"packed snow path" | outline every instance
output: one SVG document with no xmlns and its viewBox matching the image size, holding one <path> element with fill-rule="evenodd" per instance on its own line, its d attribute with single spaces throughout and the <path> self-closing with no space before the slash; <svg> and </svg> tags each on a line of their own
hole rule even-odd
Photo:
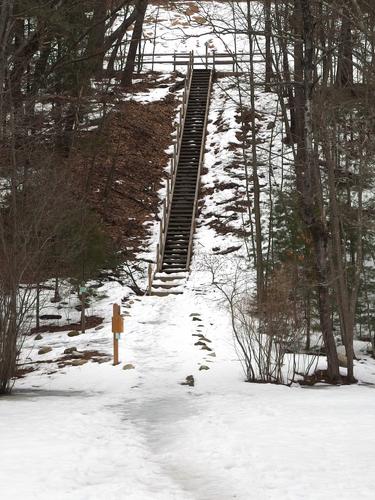
<svg viewBox="0 0 375 500">
<path fill-rule="evenodd" d="M 306 389 L 246 384 L 234 351 L 227 317 L 214 301 L 197 292 L 187 289 L 183 295 L 136 299 L 129 309 L 122 349 L 122 362 L 134 364 L 135 369 L 125 370 L 120 366 L 90 364 L 46 377 L 35 374 L 22 381 L 14 396 L 0 400 L 0 492 L 3 499 L 53 499 L 199 500 L 328 499 L 372 499 L 375 450 L 373 423 L 375 412 L 375 391 L 369 386 Z M 190 375 L 194 376 L 195 386 L 179 385 Z M 203 336 L 210 352 L 195 344 Z M 110 342 L 110 329 L 108 324 L 108 340 L 97 338 L 97 343 Z M 198 370 L 201 365 L 209 366 L 210 370 Z"/>
</svg>

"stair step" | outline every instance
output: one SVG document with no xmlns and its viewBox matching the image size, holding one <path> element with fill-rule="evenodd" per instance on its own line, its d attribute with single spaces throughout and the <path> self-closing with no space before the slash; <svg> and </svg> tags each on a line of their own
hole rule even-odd
<svg viewBox="0 0 375 500">
<path fill-rule="evenodd" d="M 170 230 L 168 230 L 167 237 L 171 236 L 169 237 L 179 238 L 183 237 L 187 239 L 187 242 L 190 238 L 190 230 L 191 228 L 190 227 L 180 231 L 178 229 L 170 228 Z"/>
<path fill-rule="evenodd" d="M 169 254 L 164 256 L 163 262 L 166 264 L 180 265 L 185 263 L 186 261 L 187 253 L 183 254 Z"/>
<path fill-rule="evenodd" d="M 165 253 L 166 252 L 170 254 L 175 252 L 178 253 L 186 253 L 187 251 L 188 246 L 188 242 L 186 242 L 182 245 L 167 244 L 169 243 L 167 242 L 165 249 Z"/>
<path fill-rule="evenodd" d="M 189 243 L 189 241 L 188 239 L 181 243 L 173 241 L 167 239 L 165 249 L 168 250 L 183 250 L 187 248 Z"/>
<path fill-rule="evenodd" d="M 153 296 L 157 296 L 162 297 L 170 295 L 179 295 L 183 294 L 183 291 L 177 290 L 162 291 L 156 290 L 151 289 L 151 293 Z"/>
<path fill-rule="evenodd" d="M 184 253 L 176 253 L 178 254 L 167 252 L 168 253 L 164 253 L 164 259 L 163 259 L 165 263 L 170 262 L 185 262 L 187 257 L 188 249 L 186 249 Z"/>
<path fill-rule="evenodd" d="M 176 270 L 185 268 L 186 266 L 186 264 L 187 258 L 183 259 L 176 260 L 172 260 L 168 258 L 164 261 L 163 265 L 167 266 L 165 267 L 167 268 L 172 270 L 172 269 Z"/>
<path fill-rule="evenodd" d="M 177 235 L 171 234 L 168 233 L 166 243 L 168 245 L 174 245 L 175 243 L 179 243 L 180 241 L 181 240 L 177 239 Z M 181 244 L 187 245 L 189 243 L 190 237 L 190 230 L 189 232 L 189 236 L 187 233 L 185 239 L 181 241 Z M 176 237 L 174 240 L 173 237 L 176 236 Z"/>
<path fill-rule="evenodd" d="M 173 207 L 172 210 L 172 214 L 176 214 L 177 216 L 184 215 L 191 215 L 193 211 L 193 207 L 192 206 L 190 207 Z"/>
<path fill-rule="evenodd" d="M 172 215 L 170 219 L 170 223 L 173 224 L 173 223 L 178 224 L 186 224 L 190 223 L 192 216 L 193 211 L 192 213 L 192 211 L 188 213 L 179 213 L 174 216 Z"/>
<path fill-rule="evenodd" d="M 153 289 L 170 290 L 176 289 L 176 288 L 181 286 L 183 284 L 181 283 L 176 283 L 172 281 L 169 284 L 168 282 L 164 283 L 158 283 L 154 281 L 153 280 L 152 287 Z"/>
<path fill-rule="evenodd" d="M 169 239 L 167 236 L 166 244 L 166 248 L 181 248 L 186 247 L 189 243 L 189 237 L 182 241 L 174 239 L 169 237 Z"/>
<path fill-rule="evenodd" d="M 175 220 L 170 219 L 169 224 L 169 228 L 173 229 L 177 231 L 186 231 L 188 227 L 191 225 L 185 222 L 173 221 Z"/>
<path fill-rule="evenodd" d="M 158 280 L 161 277 L 171 278 L 176 277 L 183 278 L 183 277 L 187 278 L 188 272 L 185 268 L 175 269 L 164 269 L 164 268 L 159 272 L 157 274 Z"/>
<path fill-rule="evenodd" d="M 166 243 L 165 251 L 186 251 L 186 250 L 188 246 L 188 240 L 186 241 L 182 244 L 177 244 L 173 242 L 169 242 L 168 239 Z"/>
</svg>

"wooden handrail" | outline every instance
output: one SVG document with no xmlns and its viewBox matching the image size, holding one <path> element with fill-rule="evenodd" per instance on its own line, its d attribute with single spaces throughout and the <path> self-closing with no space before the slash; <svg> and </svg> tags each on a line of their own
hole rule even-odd
<svg viewBox="0 0 375 500">
<path fill-rule="evenodd" d="M 233 53 L 229 52 L 223 52 L 211 51 L 213 52 L 208 52 L 207 57 L 209 58 L 216 57 L 220 57 L 237 58 L 244 56 L 258 55 L 262 55 L 263 52 L 257 51 L 252 54 L 244 52 Z M 148 53 L 142 54 L 142 57 L 172 57 L 176 56 L 176 60 L 185 58 L 190 60 L 190 56 L 191 52 L 187 52 L 183 53 L 159 53 L 151 54 L 153 53 L 147 54 Z M 206 53 L 194 53 L 194 60 L 199 59 L 206 60 Z M 137 58 L 140 56 L 137 54 Z"/>
</svg>

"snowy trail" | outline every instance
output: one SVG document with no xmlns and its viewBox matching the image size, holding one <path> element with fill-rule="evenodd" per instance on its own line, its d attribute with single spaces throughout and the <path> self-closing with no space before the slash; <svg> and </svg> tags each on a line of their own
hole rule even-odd
<svg viewBox="0 0 375 500">
<path fill-rule="evenodd" d="M 198 338 L 192 336 L 195 332 L 203 330 L 194 324 L 202 325 L 209 322 L 191 296 L 184 296 L 161 298 L 147 298 L 132 312 L 139 317 L 145 317 L 144 311 L 153 310 L 131 347 L 135 360 L 139 360 L 142 367 L 139 388 L 140 396 L 127 406 L 125 414 L 143 436 L 151 454 L 162 466 L 164 471 L 175 483 L 179 484 L 183 492 L 176 498 L 223 499 L 235 498 L 232 485 L 226 485 L 220 470 L 216 471 L 195 458 L 191 460 L 189 455 L 193 449 L 195 454 L 205 454 L 206 443 L 200 434 L 195 435 L 194 429 L 201 416 L 210 412 L 209 403 L 199 388 L 179 385 L 189 375 L 193 374 L 196 380 L 198 364 L 207 363 L 212 360 L 194 345 Z M 191 314 L 200 315 L 202 321 L 194 321 Z M 130 324 L 129 343 L 132 337 L 132 325 Z M 190 435 L 187 442 L 182 439 L 184 435 Z"/>
<path fill-rule="evenodd" d="M 373 388 L 363 386 L 334 388 L 308 389 L 246 384 L 234 352 L 227 317 L 210 296 L 202 294 L 203 286 L 193 288 L 194 274 L 184 294 L 176 297 L 135 299 L 128 312 L 121 354 L 123 363 L 133 363 L 136 369 L 123 371 L 121 366 L 89 364 L 49 376 L 34 374 L 21 381 L 15 395 L 0 400 L 0 497 L 5 500 L 45 500 L 52 498 L 59 500 L 113 499 L 140 500 L 324 500 L 328 498 L 346 500 L 373 499 L 375 444 L 373 425 L 375 410 L 375 393 Z M 206 351 L 195 345 L 200 332 L 212 342 L 206 344 L 214 351 Z M 109 322 L 97 341 L 110 343 L 110 326 Z M 189 374 L 195 377 L 195 387 L 179 385 Z M 198 371 L 202 363 L 211 369 Z"/>
<path fill-rule="evenodd" d="M 168 476 L 193 498 L 198 500 L 253 499 L 325 499 L 329 496 L 342 499 L 355 499 L 361 490 L 361 498 L 373 498 L 372 486 L 362 484 L 361 476 L 373 458 L 372 418 L 375 414 L 374 392 L 368 387 L 314 390 L 296 389 L 268 386 L 252 386 L 241 383 L 241 373 L 228 342 L 219 343 L 227 324 L 220 326 L 220 313 L 215 324 L 209 325 L 210 317 L 205 317 L 209 304 L 203 300 L 201 306 L 189 295 L 164 299 L 148 298 L 148 305 L 138 304 L 133 311 L 135 317 L 143 317 L 142 307 L 148 310 L 151 303 L 153 313 L 138 333 L 134 354 L 145 370 L 141 375 L 140 397 L 127 407 L 126 415 L 144 437 L 150 453 Z M 210 372 L 196 372 L 196 366 L 202 356 L 193 344 L 191 335 L 195 330 L 188 314 L 200 312 L 207 337 L 217 341 L 220 356 L 213 364 Z M 196 378 L 196 387 L 182 388 L 177 383 L 192 372 Z M 358 408 L 362 408 L 362 420 L 359 427 L 352 424 Z M 352 453 L 358 459 L 353 464 Z M 348 471 L 352 476 L 348 482 Z M 132 336 L 130 327 L 129 344 Z M 186 498 L 181 494 L 176 498 Z"/>
</svg>

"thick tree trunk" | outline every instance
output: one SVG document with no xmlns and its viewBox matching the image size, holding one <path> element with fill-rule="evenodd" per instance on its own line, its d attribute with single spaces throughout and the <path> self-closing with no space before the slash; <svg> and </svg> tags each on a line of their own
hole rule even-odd
<svg viewBox="0 0 375 500">
<path fill-rule="evenodd" d="M 303 55 L 302 25 L 303 20 L 299 6 L 299 0 L 294 0 L 294 17 L 293 15 L 295 41 L 294 42 L 294 79 L 296 83 L 295 88 L 295 93 L 293 105 L 294 122 L 294 126 L 291 130 L 295 142 L 298 142 L 298 138 L 303 137 L 304 119 L 304 95 L 303 82 L 304 76 L 303 69 L 304 53 Z M 302 186 L 298 186 L 298 189 L 302 189 Z"/>
<path fill-rule="evenodd" d="M 126 64 L 124 70 L 122 80 L 122 85 L 131 85 L 132 81 L 137 51 L 141 41 L 142 37 L 143 24 L 146 11 L 148 3 L 148 0 L 138 0 L 137 7 L 137 15 L 128 52 Z"/>
<path fill-rule="evenodd" d="M 297 187 L 300 197 L 302 217 L 306 227 L 311 236 L 314 253 L 314 263 L 317 285 L 320 325 L 326 350 L 328 376 L 331 383 L 338 383 L 340 379 L 339 365 L 335 340 L 333 333 L 331 308 L 329 288 L 329 268 L 328 233 L 323 206 L 323 197 L 319 166 L 318 166 L 313 148 L 313 120 L 312 115 L 313 107 L 314 67 L 314 21 L 309 0 L 298 0 L 301 15 L 303 22 L 303 37 L 304 43 L 303 66 L 303 137 L 298 137 L 296 167 Z"/>
<path fill-rule="evenodd" d="M 87 45 L 87 49 L 89 76 L 94 75 L 100 78 L 103 67 L 103 60 L 105 53 L 104 47 L 106 26 L 107 2 L 106 0 L 94 0 L 94 11 L 92 21 L 92 28 L 90 31 Z"/>
<path fill-rule="evenodd" d="M 352 27 L 352 23 L 350 17 L 350 7 L 345 0 L 345 7 L 343 10 L 341 28 L 341 37 L 338 57 L 336 79 L 336 87 L 347 87 L 353 85 L 353 46 L 351 29 Z"/>
</svg>

